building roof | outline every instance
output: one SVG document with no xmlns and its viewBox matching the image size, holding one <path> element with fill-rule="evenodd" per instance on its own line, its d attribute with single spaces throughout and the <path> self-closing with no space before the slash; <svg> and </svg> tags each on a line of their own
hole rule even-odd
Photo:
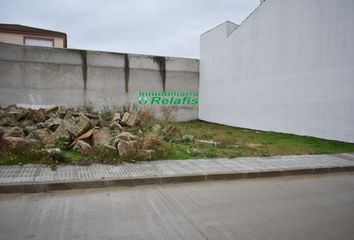
<svg viewBox="0 0 354 240">
<path fill-rule="evenodd" d="M 64 44 L 66 48 L 67 42 L 67 37 L 66 33 L 55 31 L 44 29 L 37 28 L 26 26 L 15 24 L 6 24 L 0 23 L 0 32 L 15 33 L 28 34 L 37 35 L 41 36 L 60 37 L 64 38 Z"/>
</svg>

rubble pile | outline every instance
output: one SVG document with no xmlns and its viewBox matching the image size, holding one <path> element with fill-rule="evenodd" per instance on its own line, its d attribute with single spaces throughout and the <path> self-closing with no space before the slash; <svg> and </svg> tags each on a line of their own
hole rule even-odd
<svg viewBox="0 0 354 240">
<path fill-rule="evenodd" d="M 56 148 L 60 146 L 66 149 L 73 149 L 84 155 L 89 154 L 94 147 L 99 146 L 114 151 L 122 157 L 137 155 L 143 160 L 150 160 L 155 150 L 149 149 L 144 149 L 143 140 L 129 131 L 139 125 L 139 113 L 118 111 L 112 112 L 112 119 L 107 124 L 107 119 L 103 119 L 100 113 L 90 112 L 83 107 L 75 108 L 66 108 L 61 106 L 57 106 L 45 109 L 40 109 L 36 110 L 17 107 L 15 104 L 5 108 L 0 108 L 0 148 L 13 148 L 18 144 L 40 144 L 45 149 Z"/>
</svg>

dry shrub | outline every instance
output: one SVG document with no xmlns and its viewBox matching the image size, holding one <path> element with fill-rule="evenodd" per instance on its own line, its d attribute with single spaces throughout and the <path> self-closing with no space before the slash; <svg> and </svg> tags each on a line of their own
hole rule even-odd
<svg viewBox="0 0 354 240">
<path fill-rule="evenodd" d="M 176 121 L 177 106 L 164 106 L 160 108 L 160 112 L 162 121 L 166 123 L 171 123 Z"/>
<path fill-rule="evenodd" d="M 143 144 L 142 149 L 145 150 L 154 150 L 156 153 L 159 150 L 162 143 L 162 141 L 161 137 L 156 134 L 150 133 L 143 138 Z"/>
<path fill-rule="evenodd" d="M 157 123 L 157 120 L 155 116 L 155 112 L 151 109 L 145 108 L 145 109 L 139 112 L 139 125 L 143 128 L 150 128 L 155 124 Z"/>
</svg>

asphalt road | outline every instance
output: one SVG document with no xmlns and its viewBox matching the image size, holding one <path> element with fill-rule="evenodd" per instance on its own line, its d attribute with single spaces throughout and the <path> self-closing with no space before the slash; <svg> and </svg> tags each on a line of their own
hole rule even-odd
<svg viewBox="0 0 354 240">
<path fill-rule="evenodd" d="M 220 239 L 302 239 L 354 239 L 354 174 L 345 174 L 244 180 L 156 186 L 110 188 L 93 190 L 66 191 L 36 194 L 16 194 L 0 195 L 0 239 L 34 239 L 38 240 L 103 239 Z"/>
</svg>

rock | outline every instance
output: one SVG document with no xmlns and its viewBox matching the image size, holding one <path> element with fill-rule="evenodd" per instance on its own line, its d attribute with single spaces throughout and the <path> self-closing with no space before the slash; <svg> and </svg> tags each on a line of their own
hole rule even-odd
<svg viewBox="0 0 354 240">
<path fill-rule="evenodd" d="M 7 150 L 7 146 L 8 148 L 6 140 L 4 138 L 4 132 L 3 128 L 0 127 L 0 151 L 3 151 Z"/>
<path fill-rule="evenodd" d="M 66 129 L 65 124 L 61 123 L 58 128 L 57 128 L 53 134 L 54 139 L 56 140 L 60 138 L 63 138 L 70 139 L 70 134 Z"/>
<path fill-rule="evenodd" d="M 129 132 L 123 132 L 117 136 L 119 139 L 127 141 L 133 141 L 137 139 L 137 136 L 136 136 Z"/>
<path fill-rule="evenodd" d="M 47 125 L 43 122 L 39 122 L 41 123 L 37 123 L 36 126 L 37 128 L 41 129 L 46 128 Z"/>
<path fill-rule="evenodd" d="M 58 118 L 52 118 L 48 119 L 45 123 L 47 128 L 51 130 L 51 131 L 55 131 L 58 128 L 62 121 L 62 119 Z"/>
<path fill-rule="evenodd" d="M 23 129 L 19 127 L 9 127 L 11 128 L 6 128 L 5 131 L 5 135 L 11 137 L 24 137 L 25 135 Z"/>
<path fill-rule="evenodd" d="M 94 114 L 88 113 L 86 111 L 85 116 L 88 117 L 90 119 L 99 119 L 99 116 Z"/>
<path fill-rule="evenodd" d="M 131 127 L 135 126 L 138 120 L 138 114 L 136 113 L 131 113 L 128 120 L 127 119 L 126 125 Z"/>
<path fill-rule="evenodd" d="M 93 133 L 93 144 L 96 145 L 102 145 L 107 144 L 111 137 L 110 132 L 111 131 L 107 128 L 106 127 L 99 129 L 95 129 Z"/>
<path fill-rule="evenodd" d="M 6 109 L 4 110 L 8 112 L 17 110 L 17 105 L 15 104 L 11 104 L 13 105 L 10 105 L 3 109 Z"/>
<path fill-rule="evenodd" d="M 59 162 L 64 162 L 66 161 L 66 157 L 64 153 L 65 152 L 62 152 L 60 148 L 51 148 L 47 149 L 44 149 L 45 153 L 46 151 L 50 157 L 55 160 Z"/>
<path fill-rule="evenodd" d="M 23 128 L 25 136 L 26 135 L 27 136 L 28 135 L 33 131 L 37 129 L 36 125 L 31 125 L 27 126 Z"/>
<path fill-rule="evenodd" d="M 117 136 L 115 137 L 110 138 L 110 141 L 109 139 L 108 144 L 116 148 L 117 146 L 117 145 L 121 139 L 120 140 Z"/>
<path fill-rule="evenodd" d="M 158 132 L 161 128 L 160 124 L 156 124 L 152 127 L 152 131 L 154 132 Z"/>
<path fill-rule="evenodd" d="M 120 123 L 124 125 L 126 125 L 130 117 L 130 113 L 129 112 L 125 112 L 122 118 Z"/>
<path fill-rule="evenodd" d="M 46 119 L 46 114 L 44 109 L 40 109 L 36 111 L 35 114 L 35 118 L 32 120 L 36 123 L 42 122 L 46 121 L 47 117 Z"/>
<path fill-rule="evenodd" d="M 58 110 L 60 108 L 57 106 L 52 106 L 54 107 L 47 108 L 44 110 L 46 114 L 47 113 L 53 112 Z"/>
<path fill-rule="evenodd" d="M 193 142 L 194 140 L 194 136 L 192 135 L 183 135 L 182 140 L 184 142 Z"/>
<path fill-rule="evenodd" d="M 220 144 L 211 140 L 195 140 L 195 143 L 205 145 L 210 145 L 216 147 L 220 145 Z"/>
<path fill-rule="evenodd" d="M 76 138 L 82 134 L 88 129 L 91 127 L 90 119 L 83 115 L 81 115 L 77 117 L 65 117 L 63 121 L 61 123 L 59 127 L 61 127 L 63 124 L 63 128 L 70 133 L 70 135 L 74 138 Z"/>
<path fill-rule="evenodd" d="M 15 126 L 17 121 L 14 115 L 11 115 L 7 112 L 3 110 L 0 110 L 0 126 Z"/>
<path fill-rule="evenodd" d="M 136 154 L 136 141 L 130 141 L 120 140 L 117 146 L 118 151 L 120 156 L 123 157 L 127 157 L 132 156 Z"/>
<path fill-rule="evenodd" d="M 74 145 L 73 149 L 79 152 L 84 155 L 88 155 L 90 152 L 92 148 L 90 145 L 82 140 L 78 140 L 76 144 Z"/>
<path fill-rule="evenodd" d="M 13 149 L 17 147 L 19 145 L 27 145 L 31 142 L 23 138 L 17 137 L 3 137 L 1 141 L 1 146 L 2 150 L 9 149 Z"/>
<path fill-rule="evenodd" d="M 55 142 L 55 138 L 54 137 L 48 129 L 39 129 L 32 131 L 27 137 L 27 139 L 33 139 L 38 140 L 43 144 L 47 146 L 54 146 Z"/>
<path fill-rule="evenodd" d="M 20 125 L 22 128 L 25 128 L 29 126 L 33 126 L 34 124 L 32 120 L 25 120 L 21 122 Z"/>
<path fill-rule="evenodd" d="M 66 111 L 65 107 L 60 106 L 56 112 L 55 116 L 61 119 L 63 119 L 65 117 Z"/>
<path fill-rule="evenodd" d="M 117 120 L 117 122 L 121 121 L 121 114 L 119 113 L 114 113 L 114 115 L 112 121 L 112 122 L 116 122 Z"/>
<path fill-rule="evenodd" d="M 143 161 L 150 160 L 151 160 L 153 155 L 156 152 L 153 150 L 142 150 L 139 152 L 139 156 L 140 160 L 145 160 Z"/>
<path fill-rule="evenodd" d="M 46 148 L 48 149 L 44 149 L 44 151 L 50 154 L 51 153 L 58 152 L 62 152 L 60 148 Z"/>
<path fill-rule="evenodd" d="M 129 141 L 133 141 L 137 139 L 138 137 L 134 135 L 129 132 L 122 132 L 122 133 L 114 137 L 109 140 L 109 145 L 116 147 L 120 140 Z"/>
<path fill-rule="evenodd" d="M 21 109 L 17 109 L 13 111 L 9 111 L 8 114 L 9 116 L 14 118 L 16 120 L 14 121 L 19 121 L 24 115 L 23 111 L 19 110 Z"/>
<path fill-rule="evenodd" d="M 101 146 L 108 151 L 117 152 L 117 151 L 116 147 L 114 147 L 108 144 L 105 144 L 101 145 Z"/>
<path fill-rule="evenodd" d="M 123 127 L 117 122 L 112 122 L 110 125 L 110 129 L 115 130 L 122 131 L 123 129 Z"/>
</svg>

